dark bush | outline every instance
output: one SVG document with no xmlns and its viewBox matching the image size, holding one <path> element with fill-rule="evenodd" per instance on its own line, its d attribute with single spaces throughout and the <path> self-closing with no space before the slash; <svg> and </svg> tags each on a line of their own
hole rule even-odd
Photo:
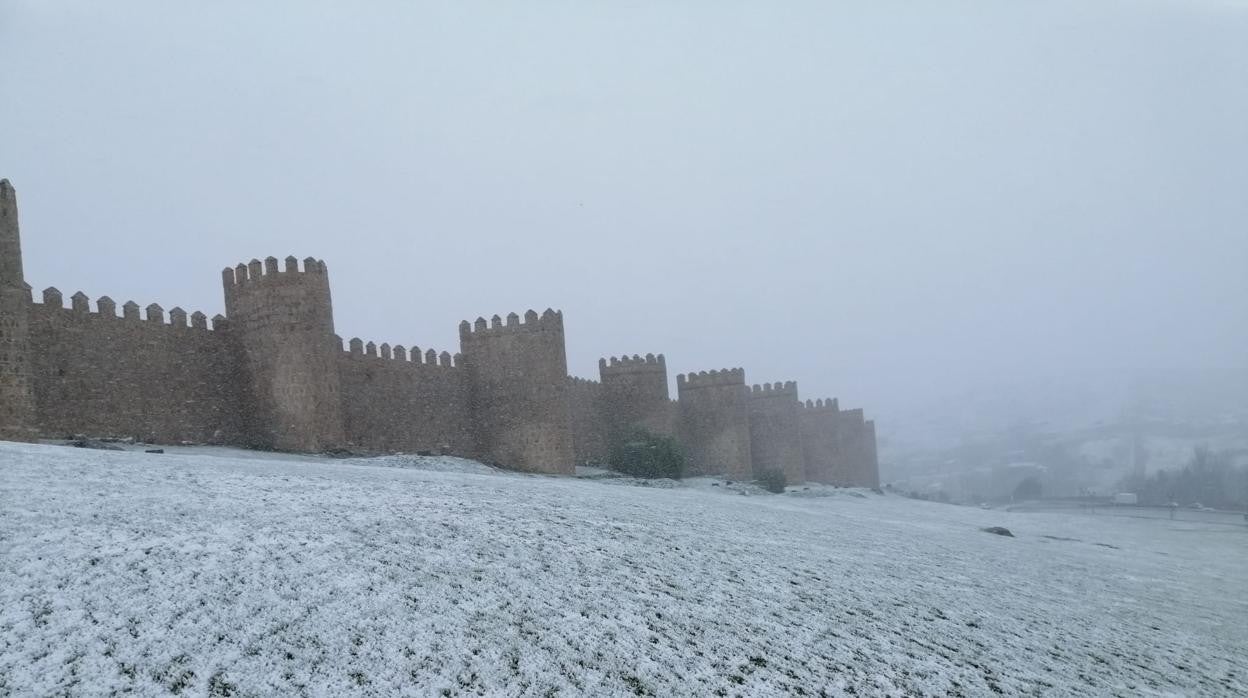
<svg viewBox="0 0 1248 698">
<path fill-rule="evenodd" d="M 784 472 L 778 469 L 768 469 L 760 472 L 757 476 L 756 481 L 769 492 L 778 493 L 784 493 L 787 485 L 787 481 Z"/>
<path fill-rule="evenodd" d="M 617 439 L 611 448 L 608 457 L 608 466 L 613 470 L 632 476 L 642 478 L 666 478 L 679 479 L 684 475 L 685 459 L 677 443 L 673 438 L 659 435 L 643 430 L 636 430 Z"/>
</svg>

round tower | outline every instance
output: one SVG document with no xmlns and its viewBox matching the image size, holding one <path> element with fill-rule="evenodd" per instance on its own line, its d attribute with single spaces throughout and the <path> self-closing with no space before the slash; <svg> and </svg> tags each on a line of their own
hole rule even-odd
<svg viewBox="0 0 1248 698">
<path fill-rule="evenodd" d="M 536 472 L 574 474 L 575 450 L 572 437 L 563 314 L 548 308 L 541 316 L 532 309 L 525 313 L 523 320 L 515 313 L 509 314 L 505 324 L 496 314 L 488 325 L 483 317 L 470 324 L 466 321 L 460 324 L 461 351 L 469 380 L 470 402 L 476 421 L 476 433 L 483 457 L 511 468 Z"/>
<path fill-rule="evenodd" d="M 288 257 L 282 270 L 276 258 L 268 257 L 263 264 L 258 259 L 223 271 L 228 330 L 236 337 L 243 355 L 244 378 L 251 386 L 246 432 L 254 446 L 293 451 L 318 451 L 343 445 L 344 433 L 337 358 L 342 348 L 335 337 L 328 274 L 324 262 L 308 257 L 301 270 L 295 257 Z"/>
<path fill-rule="evenodd" d="M 0 440 L 34 441 L 37 437 L 31 370 L 29 331 L 30 292 L 24 281 L 15 191 L 8 180 L 0 180 Z"/>
</svg>

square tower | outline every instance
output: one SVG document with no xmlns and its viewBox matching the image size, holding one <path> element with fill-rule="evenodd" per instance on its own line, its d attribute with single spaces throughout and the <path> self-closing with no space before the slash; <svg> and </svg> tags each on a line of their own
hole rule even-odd
<svg viewBox="0 0 1248 698">
<path fill-rule="evenodd" d="M 648 354 L 644 357 L 637 355 L 606 358 L 598 360 L 603 394 L 603 410 L 609 438 L 613 441 L 636 429 L 642 429 L 658 435 L 671 436 L 674 428 L 671 403 L 669 399 L 665 359 L 663 355 Z"/>
<path fill-rule="evenodd" d="M 753 469 L 756 474 L 768 470 L 777 470 L 783 472 L 788 483 L 797 484 L 806 480 L 805 463 L 801 440 L 797 383 L 791 382 L 754 385 L 750 393 L 749 408 L 750 439 Z"/>
<path fill-rule="evenodd" d="M 690 474 L 717 474 L 740 479 L 753 477 L 751 453 L 748 403 L 749 391 L 745 384 L 744 369 L 736 368 L 677 375 L 680 420 L 679 431 L 681 441 L 686 446 Z"/>
</svg>

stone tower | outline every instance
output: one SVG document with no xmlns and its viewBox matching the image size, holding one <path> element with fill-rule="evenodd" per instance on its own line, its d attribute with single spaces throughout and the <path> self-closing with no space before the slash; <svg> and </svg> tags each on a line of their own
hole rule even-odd
<svg viewBox="0 0 1248 698">
<path fill-rule="evenodd" d="M 603 409 L 611 440 L 633 429 L 640 428 L 656 434 L 670 436 L 673 432 L 673 417 L 671 403 L 669 399 L 665 359 L 663 355 L 647 354 L 644 358 L 637 355 L 599 360 L 599 370 L 603 393 Z"/>
<path fill-rule="evenodd" d="M 505 324 L 496 314 L 489 324 L 481 317 L 472 324 L 465 321 L 460 325 L 461 352 L 468 377 L 471 411 L 474 417 L 481 457 L 518 469 L 536 472 L 572 474 L 576 465 L 572 434 L 563 314 L 548 308 L 540 317 L 530 309 L 522 320 L 514 313 L 509 314 Z"/>
<path fill-rule="evenodd" d="M 869 456 L 866 440 L 866 429 L 863 410 L 859 408 L 840 411 L 837 420 L 838 457 L 833 466 L 831 483 L 843 486 L 864 486 L 863 474 L 866 470 L 864 463 Z"/>
<path fill-rule="evenodd" d="M 228 332 L 233 335 L 242 354 L 240 363 L 250 394 L 243 398 L 250 426 L 246 437 L 254 446 L 292 451 L 318 451 L 344 445 L 344 427 L 337 361 L 342 346 L 335 336 L 329 282 L 325 264 L 309 256 L 300 270 L 297 258 L 286 257 L 284 270 L 275 257 L 224 270 L 223 275 Z"/>
<path fill-rule="evenodd" d="M 745 383 L 744 369 L 736 368 L 677 375 L 680 420 L 679 434 L 687 452 L 691 474 L 717 474 L 739 479 L 751 477 L 753 473 L 751 454 L 748 402 L 750 392 Z"/>
<path fill-rule="evenodd" d="M 778 470 L 783 472 L 788 483 L 795 484 L 806 481 L 805 460 L 802 447 L 797 384 L 791 381 L 784 383 L 754 385 L 750 394 L 749 406 L 750 420 L 750 439 L 753 467 L 756 474 L 766 470 Z"/>
<path fill-rule="evenodd" d="M 839 404 L 836 398 L 814 400 L 807 400 L 799 408 L 799 419 L 806 472 L 806 479 L 813 482 L 826 483 L 833 483 L 834 470 L 839 459 Z"/>
<path fill-rule="evenodd" d="M 15 189 L 7 180 L 0 180 L 0 440 L 33 441 L 37 438 L 32 382 L 29 335 L 30 291 L 24 279 Z"/>
</svg>

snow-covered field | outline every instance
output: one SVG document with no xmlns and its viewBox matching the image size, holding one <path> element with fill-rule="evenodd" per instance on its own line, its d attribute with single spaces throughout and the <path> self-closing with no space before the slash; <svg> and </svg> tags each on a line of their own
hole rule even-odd
<svg viewBox="0 0 1248 698">
<path fill-rule="evenodd" d="M 104 694 L 128 690 L 140 695 L 763 695 L 826 694 L 1244 695 L 1248 689 L 1248 528 L 1163 520 L 986 511 L 816 488 L 776 497 L 699 481 L 677 487 L 635 487 L 618 481 L 521 476 L 460 462 L 391 458 L 374 461 L 239 457 L 226 452 L 145 454 L 0 444 L 0 695 Z M 981 532 L 989 525 L 1008 526 L 1016 539 Z"/>
</svg>

